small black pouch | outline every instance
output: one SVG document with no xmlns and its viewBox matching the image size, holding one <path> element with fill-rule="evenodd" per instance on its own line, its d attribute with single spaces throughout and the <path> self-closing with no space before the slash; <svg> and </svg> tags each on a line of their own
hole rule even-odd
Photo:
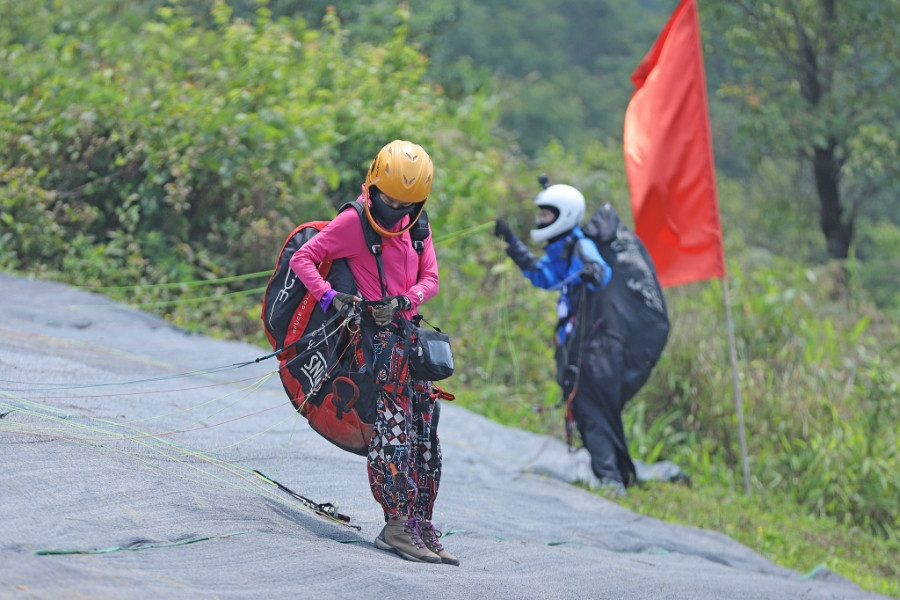
<svg viewBox="0 0 900 600">
<path fill-rule="evenodd" d="M 413 379 L 429 381 L 439 381 L 450 377 L 454 370 L 454 361 L 449 336 L 437 328 L 431 329 L 419 326 L 417 318 L 412 333 L 409 355 L 409 367 Z"/>
</svg>

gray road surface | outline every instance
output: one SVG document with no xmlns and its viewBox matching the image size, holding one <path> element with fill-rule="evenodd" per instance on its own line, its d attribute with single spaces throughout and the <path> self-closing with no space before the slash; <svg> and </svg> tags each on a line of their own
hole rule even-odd
<svg viewBox="0 0 900 600">
<path fill-rule="evenodd" d="M 503 427 L 445 401 L 439 429 L 444 452 L 444 474 L 433 521 L 446 535 L 444 545 L 461 559 L 461 567 L 410 563 L 373 547 L 372 541 L 382 526 L 381 513 L 368 488 L 363 458 L 336 449 L 310 429 L 291 408 L 276 376 L 274 359 L 237 367 L 266 354 L 261 348 L 185 333 L 150 315 L 115 304 L 101 296 L 57 284 L 0 274 L 0 598 L 142 598 L 214 599 L 275 598 L 619 599 L 880 599 L 826 569 L 805 575 L 779 567 L 721 534 L 644 518 L 564 481 L 587 464 L 554 439 Z M 254 475 L 256 469 L 314 501 L 335 503 L 359 530 L 311 514 L 302 504 Z"/>
</svg>

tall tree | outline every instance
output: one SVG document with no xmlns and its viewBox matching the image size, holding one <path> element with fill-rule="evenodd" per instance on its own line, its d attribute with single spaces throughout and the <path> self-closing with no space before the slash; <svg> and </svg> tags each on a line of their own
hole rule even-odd
<svg viewBox="0 0 900 600">
<path fill-rule="evenodd" d="M 886 133 L 897 129 L 897 116 L 900 111 L 900 53 L 898 47 L 900 20 L 900 2 L 893 0 L 865 2 L 826 0 L 709 0 L 702 6 L 711 26 L 725 35 L 710 38 L 724 41 L 721 50 L 735 61 L 739 77 L 722 88 L 742 98 L 747 111 L 744 130 L 764 154 L 796 156 L 809 166 L 819 204 L 819 223 L 829 258 L 846 259 L 853 242 L 857 216 L 890 179 L 883 176 L 897 162 L 895 137 Z M 892 160 L 871 161 L 872 156 L 894 155 Z"/>
</svg>

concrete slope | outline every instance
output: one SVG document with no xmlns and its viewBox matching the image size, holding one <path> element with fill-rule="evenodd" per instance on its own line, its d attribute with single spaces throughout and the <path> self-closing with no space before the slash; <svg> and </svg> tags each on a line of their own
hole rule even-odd
<svg viewBox="0 0 900 600">
<path fill-rule="evenodd" d="M 636 599 L 879 599 L 826 569 L 810 576 L 780 568 L 723 535 L 645 518 L 565 482 L 566 471 L 584 467 L 556 440 L 497 425 L 450 403 L 443 403 L 439 430 L 443 445 L 444 471 L 434 522 L 445 534 L 444 544 L 462 560 L 459 567 L 410 563 L 372 546 L 382 523 L 381 511 L 369 492 L 363 458 L 339 450 L 312 431 L 290 406 L 278 380 L 275 359 L 253 362 L 266 353 L 258 347 L 185 333 L 159 319 L 92 294 L 53 283 L 0 274 L 0 556 L 0 598 L 193 598 L 204 599 L 283 598 Z M 333 504 L 351 519 L 349 525 L 313 514 L 304 504 L 255 476 L 256 469 L 315 502 Z"/>
</svg>

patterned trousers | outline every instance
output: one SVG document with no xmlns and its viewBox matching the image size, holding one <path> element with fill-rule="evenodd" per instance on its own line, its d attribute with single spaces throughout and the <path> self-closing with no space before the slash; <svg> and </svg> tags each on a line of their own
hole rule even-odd
<svg viewBox="0 0 900 600">
<path fill-rule="evenodd" d="M 440 481 L 442 460 L 437 432 L 440 406 L 433 394 L 430 382 L 410 380 L 403 343 L 388 331 L 382 330 L 375 337 L 375 373 L 377 393 L 377 412 L 367 458 L 367 471 L 372 494 L 384 510 L 385 518 L 398 517 L 402 518 L 415 517 L 422 520 L 431 520 L 433 507 Z"/>
</svg>

